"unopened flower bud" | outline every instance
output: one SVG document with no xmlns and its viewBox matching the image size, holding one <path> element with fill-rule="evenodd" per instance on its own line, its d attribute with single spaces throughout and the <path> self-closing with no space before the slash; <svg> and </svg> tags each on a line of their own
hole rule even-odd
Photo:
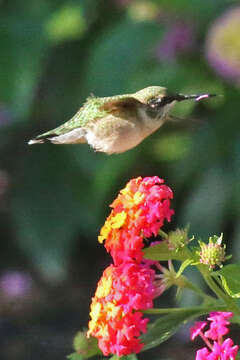
<svg viewBox="0 0 240 360">
<path fill-rule="evenodd" d="M 179 251 L 182 248 L 192 240 L 188 238 L 188 227 L 184 228 L 186 229 L 176 229 L 176 230 L 169 233 L 167 241 L 168 241 L 168 248 L 171 250 Z"/>
<path fill-rule="evenodd" d="M 221 237 L 215 236 L 209 238 L 209 242 L 210 243 L 206 244 L 202 242 L 199 242 L 201 250 L 199 253 L 200 258 L 200 262 L 209 266 L 209 269 L 214 269 L 216 265 L 221 267 L 223 262 L 226 260 L 225 253 L 225 243 L 223 246 L 222 243 L 223 233 L 219 236 Z"/>
</svg>

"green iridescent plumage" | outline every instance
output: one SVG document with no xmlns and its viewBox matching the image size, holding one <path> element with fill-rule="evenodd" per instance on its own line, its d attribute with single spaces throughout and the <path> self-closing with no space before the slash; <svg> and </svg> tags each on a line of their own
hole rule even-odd
<svg viewBox="0 0 240 360">
<path fill-rule="evenodd" d="M 109 113 L 111 112 L 111 107 L 107 110 L 104 109 L 103 106 L 109 103 L 113 103 L 115 101 L 119 100 L 123 100 L 131 98 L 132 94 L 126 94 L 122 95 L 118 95 L 111 97 L 96 97 L 92 96 L 88 97 L 86 101 L 83 105 L 71 119 L 62 125 L 54 129 L 44 133 L 36 137 L 36 139 L 40 139 L 53 134 L 56 135 L 60 135 L 68 132 L 77 128 L 86 126 L 88 122 L 89 123 L 96 121 L 97 119 L 105 117 Z"/>
<path fill-rule="evenodd" d="M 138 145 L 142 140 L 161 127 L 164 122 L 169 118 L 169 111 L 176 102 L 189 99 L 200 99 L 210 96 L 206 94 L 200 95 L 191 95 L 187 96 L 179 94 L 175 95 L 168 95 L 166 88 L 158 86 L 151 86 L 130 94 L 126 94 L 107 97 L 89 97 L 84 104 L 71 119 L 58 127 L 54 129 L 44 133 L 29 141 L 30 144 L 49 142 L 56 144 L 71 144 L 88 143 L 95 151 L 99 151 L 111 154 L 124 152 Z"/>
</svg>

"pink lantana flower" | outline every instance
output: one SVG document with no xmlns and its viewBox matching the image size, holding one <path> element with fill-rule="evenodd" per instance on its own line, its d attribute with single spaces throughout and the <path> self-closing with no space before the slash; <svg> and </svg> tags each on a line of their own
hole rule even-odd
<svg viewBox="0 0 240 360">
<path fill-rule="evenodd" d="M 104 243 L 106 250 L 110 253 L 114 260 L 114 264 L 118 265 L 124 262 L 130 261 L 133 259 L 139 263 L 142 261 L 143 256 L 144 238 L 158 235 L 159 230 L 163 225 L 165 220 L 170 221 L 174 212 L 170 207 L 170 201 L 173 197 L 173 191 L 165 184 L 163 180 L 156 176 L 153 177 L 140 177 L 130 180 L 127 184 L 125 188 L 121 190 L 118 196 L 111 205 L 112 210 L 101 230 L 98 239 L 100 243 Z"/>
<path fill-rule="evenodd" d="M 200 334 L 202 334 L 202 330 L 204 329 L 207 324 L 207 322 L 205 321 L 199 321 L 198 323 L 197 321 L 193 327 L 191 327 L 190 332 L 190 336 L 191 340 L 193 340 Z"/>
<path fill-rule="evenodd" d="M 199 334 L 207 346 L 197 351 L 195 360 L 235 360 L 238 352 L 239 346 L 234 344 L 232 339 L 230 338 L 223 340 L 223 336 L 227 334 L 229 330 L 227 326 L 230 324 L 227 320 L 234 315 L 230 312 L 212 312 L 208 318 L 210 322 L 210 329 L 203 333 L 202 329 L 203 330 L 207 324 L 207 322 L 197 322 L 190 330 L 191 340 L 194 340 Z M 213 343 L 209 341 L 213 339 Z"/>
<path fill-rule="evenodd" d="M 208 360 L 208 356 L 210 353 L 210 351 L 206 348 L 208 347 L 204 347 L 204 348 L 198 350 L 196 354 L 196 360 Z"/>
<path fill-rule="evenodd" d="M 214 342 L 214 343 L 212 351 L 207 358 L 207 360 L 232 360 L 236 358 L 238 350 L 239 347 L 233 343 L 232 339 L 228 338 L 221 344 L 216 342 Z"/>
<path fill-rule="evenodd" d="M 216 340 L 220 339 L 222 336 L 226 335 L 229 331 L 228 327 L 227 327 L 230 323 L 227 319 L 231 318 L 233 314 L 230 312 L 212 312 L 208 318 L 209 321 L 211 321 L 210 328 L 209 330 L 205 332 L 205 336 L 209 338 L 209 339 Z"/>
<path fill-rule="evenodd" d="M 88 337 L 93 336 L 97 338 L 99 347 L 105 356 L 112 354 L 116 354 L 118 356 L 122 356 L 141 351 L 143 344 L 138 337 L 142 334 L 146 332 L 149 319 L 144 317 L 141 311 L 153 307 L 153 300 L 155 293 L 154 281 L 155 271 L 148 266 L 133 262 L 129 263 L 124 263 L 118 266 L 110 265 L 104 272 L 102 277 L 99 282 L 95 295 L 92 299 L 91 310 L 90 314 L 91 318 L 89 324 Z"/>
</svg>

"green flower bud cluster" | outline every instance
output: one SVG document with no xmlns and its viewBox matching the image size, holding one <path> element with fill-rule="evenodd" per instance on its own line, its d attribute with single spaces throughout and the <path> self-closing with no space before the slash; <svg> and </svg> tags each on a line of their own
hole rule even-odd
<svg viewBox="0 0 240 360">
<path fill-rule="evenodd" d="M 207 244 L 200 241 L 199 242 L 200 248 L 202 249 L 198 252 L 200 259 L 200 263 L 208 265 L 210 270 L 214 269 L 216 265 L 221 267 L 223 262 L 226 260 L 225 253 L 225 245 L 226 244 L 222 245 L 223 234 L 221 234 L 220 237 L 216 236 L 216 235 L 212 237 L 209 238 L 209 243 Z"/>
</svg>

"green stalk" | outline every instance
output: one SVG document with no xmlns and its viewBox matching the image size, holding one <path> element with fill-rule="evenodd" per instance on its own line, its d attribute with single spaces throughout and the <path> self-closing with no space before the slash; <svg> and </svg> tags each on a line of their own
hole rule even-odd
<svg viewBox="0 0 240 360">
<path fill-rule="evenodd" d="M 240 315 L 240 309 L 237 305 L 234 299 L 224 292 L 216 283 L 212 278 L 210 273 L 206 266 L 205 266 L 201 264 L 196 265 L 196 266 L 199 271 L 211 290 L 215 293 L 218 298 L 219 299 L 223 301 L 226 305 L 227 310 L 230 310 L 236 314 Z M 188 287 L 190 288 L 197 293 L 202 297 L 203 297 L 205 300 L 207 295 L 199 288 L 198 288 L 189 281 Z M 168 239 L 168 234 L 164 232 L 164 231 L 160 229 L 159 231 L 159 235 L 163 237 L 164 239 Z M 189 258 L 192 258 L 192 254 L 190 249 L 186 246 L 185 249 L 186 253 L 188 254 Z M 214 309 L 210 309 L 211 312 Z"/>
<path fill-rule="evenodd" d="M 158 234 L 160 236 L 164 238 L 164 239 L 168 239 L 168 234 L 163 231 L 164 230 L 159 229 Z"/>
<path fill-rule="evenodd" d="M 202 314 L 208 313 L 211 311 L 225 311 L 227 310 L 227 306 L 226 305 L 222 305 L 216 304 L 215 305 L 211 304 L 212 305 L 204 306 L 197 306 L 189 308 L 157 308 L 149 309 L 142 311 L 145 314 L 165 314 L 176 313 L 184 311 L 199 311 L 204 313 Z"/>
<path fill-rule="evenodd" d="M 227 306 L 229 312 L 229 310 L 230 310 L 235 313 L 239 315 L 240 315 L 240 310 L 236 303 L 234 299 L 224 292 L 216 283 L 212 278 L 209 271 L 205 266 L 201 265 L 197 265 L 198 270 L 199 270 L 203 277 L 206 282 L 211 289 L 217 296 L 220 299 L 224 301 Z"/>
</svg>

